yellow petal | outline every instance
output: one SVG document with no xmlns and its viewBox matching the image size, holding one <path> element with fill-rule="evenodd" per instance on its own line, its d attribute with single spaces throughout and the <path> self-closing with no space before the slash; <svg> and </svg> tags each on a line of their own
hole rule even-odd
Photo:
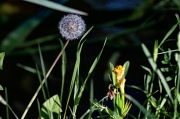
<svg viewBox="0 0 180 119">
<path fill-rule="evenodd" d="M 113 71 L 116 75 L 117 84 L 120 86 L 124 78 L 124 72 L 125 68 L 123 66 L 119 65 L 115 67 Z"/>
</svg>

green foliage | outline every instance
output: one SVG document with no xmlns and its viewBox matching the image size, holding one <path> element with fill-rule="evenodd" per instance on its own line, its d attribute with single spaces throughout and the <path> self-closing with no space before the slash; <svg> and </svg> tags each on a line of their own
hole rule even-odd
<svg viewBox="0 0 180 119">
<path fill-rule="evenodd" d="M 55 119 L 59 119 L 60 117 L 60 115 L 62 111 L 62 106 L 60 102 L 60 99 L 58 95 L 55 95 L 53 96 L 49 99 L 44 102 L 42 106 L 40 114 L 42 116 L 39 118 L 44 119 L 49 119 L 47 118 L 51 119 L 53 118 Z"/>
<path fill-rule="evenodd" d="M 93 103 L 94 105 L 98 110 L 103 111 L 108 114 L 110 118 L 121 119 L 125 118 L 129 111 L 132 105 L 129 101 L 125 101 L 125 98 L 124 89 L 119 89 L 120 88 L 118 84 L 117 78 L 115 74 L 115 73 L 112 72 L 112 78 L 111 82 L 112 80 L 113 85 L 109 84 L 112 86 L 110 87 L 109 88 L 108 96 L 110 96 L 110 99 L 113 99 L 113 106 L 114 104 L 113 110 L 112 110 L 105 106 L 104 106 L 103 102 L 102 104 L 96 100 L 95 99 Z M 129 67 L 130 64 L 129 61 L 126 61 L 123 66 L 125 70 L 123 71 L 125 72 L 121 72 L 123 75 L 123 79 L 120 80 L 123 80 L 124 79 L 126 74 L 127 74 Z M 114 69 L 113 63 L 112 65 L 110 62 L 110 67 L 111 71 L 115 70 Z M 121 85 L 125 85 L 124 83 Z M 120 90 L 120 92 L 118 91 Z"/>
<path fill-rule="evenodd" d="M 180 95 L 179 91 L 180 89 L 180 72 L 179 74 L 180 68 L 180 63 L 179 46 L 180 48 L 179 41 L 179 34 L 178 32 L 177 39 L 177 43 L 178 51 L 177 49 L 173 50 L 170 49 L 172 48 L 165 48 L 169 51 L 165 51 L 163 46 L 166 42 L 169 36 L 174 32 L 176 28 L 179 24 L 179 20 L 178 18 L 178 23 L 173 26 L 167 33 L 158 46 L 158 41 L 155 41 L 154 46 L 154 50 L 153 55 L 152 57 L 150 52 L 144 44 L 142 44 L 142 48 L 144 52 L 144 53 L 148 60 L 150 64 L 151 68 L 145 67 L 147 66 L 142 66 L 142 67 L 147 73 L 144 78 L 144 88 L 139 88 L 135 86 L 129 86 L 131 87 L 140 90 L 145 93 L 147 99 L 146 100 L 143 105 L 139 104 L 135 99 L 128 95 L 125 96 L 134 103 L 141 110 L 139 113 L 138 118 L 142 118 L 143 116 L 140 114 L 143 112 L 145 116 L 144 117 L 151 118 L 161 119 L 162 118 L 171 118 L 175 119 L 179 117 L 180 117 L 178 111 L 180 111 L 180 107 L 179 103 Z M 162 64 L 159 66 L 157 63 L 158 60 L 160 60 Z M 164 55 L 163 59 L 160 59 L 158 55 Z M 172 57 L 173 53 L 175 55 L 175 59 L 176 63 Z M 163 52 L 158 52 L 161 51 Z"/>
<path fill-rule="evenodd" d="M 178 33 L 177 38 L 177 49 L 172 51 L 169 47 L 167 52 L 165 51 L 163 45 L 174 31 L 180 23 L 179 18 L 178 21 L 167 33 L 160 43 L 158 45 L 158 41 L 155 41 L 154 46 L 154 51 L 152 56 L 146 45 L 142 44 L 142 48 L 149 62 L 151 67 L 141 66 L 147 73 L 144 77 L 144 89 L 137 86 L 128 86 L 136 89 L 141 91 L 145 94 L 147 98 L 143 105 L 139 103 L 139 102 L 129 95 L 122 93 L 119 89 L 117 81 L 116 76 L 112 71 L 109 77 L 114 85 L 112 92 L 115 94 L 113 100 L 113 110 L 104 105 L 104 100 L 108 98 L 108 96 L 106 96 L 100 101 L 93 99 L 93 85 L 91 81 L 90 103 L 90 107 L 79 119 L 87 118 L 91 118 L 93 112 L 97 110 L 101 116 L 97 118 L 110 118 L 121 119 L 125 118 L 129 111 L 131 107 L 131 102 L 135 105 L 141 110 L 139 113 L 138 118 L 158 119 L 165 118 L 173 118 L 175 119 L 180 117 L 179 110 L 180 112 L 180 52 L 180 32 Z M 65 46 L 60 39 L 62 50 L 62 63 L 61 67 L 62 77 L 61 90 L 60 95 L 55 95 L 50 97 L 48 85 L 46 81 L 54 66 L 59 59 L 55 60 L 55 63 L 46 74 L 45 66 L 41 50 L 48 50 L 52 49 L 59 48 L 60 45 L 43 47 L 38 49 L 28 48 L 28 50 L 22 50 L 17 49 L 18 52 L 14 53 L 17 54 L 33 53 L 39 50 L 42 72 L 37 67 L 33 68 L 19 64 L 17 65 L 24 69 L 33 73 L 37 73 L 40 81 L 40 85 L 35 93 L 26 109 L 23 114 L 21 119 L 25 118 L 27 112 L 36 98 L 40 90 L 42 89 L 45 101 L 41 107 L 39 100 L 38 103 L 39 117 L 43 119 L 65 119 L 66 117 L 76 119 L 76 114 L 83 94 L 86 86 L 86 84 L 93 72 L 98 63 L 107 40 L 106 38 L 102 47 L 102 49 L 92 64 L 88 72 L 86 77 L 80 83 L 80 75 L 81 53 L 83 46 L 85 42 L 84 37 L 90 32 L 92 28 L 90 28 L 84 35 L 80 41 L 77 47 L 76 60 L 70 84 L 69 89 L 69 93 L 66 101 L 63 96 L 64 92 L 66 68 L 66 54 L 64 50 Z M 12 53 L 16 48 L 23 48 L 40 43 L 46 42 L 58 37 L 59 35 L 55 34 L 41 37 L 36 39 L 25 42 L 26 39 L 31 33 L 49 14 L 43 14 L 35 16 L 29 19 L 20 25 L 8 34 L 2 41 L 0 45 L 1 50 L 5 51 L 8 54 Z M 128 21 L 139 20 L 137 19 L 142 18 L 145 12 L 143 11 L 153 8 L 153 10 L 158 8 L 158 7 L 162 8 L 162 4 L 168 4 L 170 1 L 163 1 L 157 2 L 157 5 L 154 5 L 154 1 L 149 0 L 143 4 L 129 17 L 122 19 L 110 22 L 99 26 L 108 26 L 121 23 Z M 49 8 L 60 11 L 74 13 L 83 15 L 87 15 L 87 13 L 74 9 L 46 0 L 43 1 L 39 0 L 23 0 L 29 2 Z M 149 22 L 149 20 L 156 17 L 153 15 L 143 22 L 140 27 L 136 26 L 117 33 L 111 34 L 109 38 L 113 39 L 118 36 L 123 34 L 127 34 L 147 27 L 152 25 L 156 23 L 156 19 Z M 7 119 L 9 118 L 9 108 L 14 115 L 18 119 L 18 118 L 12 110 L 8 104 L 7 91 L 5 89 L 6 95 L 6 101 L 1 97 L 0 102 L 6 106 L 7 114 Z M 128 61 L 124 63 L 123 67 L 125 67 L 124 78 L 127 74 L 129 68 L 130 62 Z M 3 60 L 6 53 L 0 53 L 0 69 L 3 69 Z M 180 2 L 177 0 L 173 0 L 173 2 L 176 6 L 180 6 Z M 109 63 L 111 72 L 114 68 L 113 64 Z M 71 115 L 66 115 L 69 106 L 71 113 Z M 65 108 L 61 105 L 63 101 L 67 102 Z M 163 59 L 159 59 L 160 54 L 164 55 Z M 114 47 L 119 47 L 119 44 L 114 43 Z M 162 64 L 160 67 L 157 63 L 160 60 Z M 175 63 L 171 60 L 174 60 L 172 55 L 175 55 Z M 73 102 L 73 106 L 70 104 L 71 98 Z M 3 88 L 0 84 L 0 90 L 3 90 Z M 175 51 L 175 54 L 171 53 Z M 44 88 L 44 82 L 46 90 Z M 142 112 L 145 115 L 141 115 Z M 116 54 L 114 60 L 116 59 Z M 43 81 L 41 76 L 43 76 Z M 165 74 L 168 73 L 168 76 Z"/>
</svg>

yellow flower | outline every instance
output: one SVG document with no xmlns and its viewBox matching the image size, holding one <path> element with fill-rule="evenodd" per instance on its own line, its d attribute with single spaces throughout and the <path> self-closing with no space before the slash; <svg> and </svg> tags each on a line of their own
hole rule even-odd
<svg viewBox="0 0 180 119">
<path fill-rule="evenodd" d="M 115 73 L 118 86 L 119 87 L 122 94 L 124 94 L 124 89 L 126 78 L 125 80 L 124 75 L 125 67 L 124 67 L 120 65 L 119 65 L 115 67 L 113 71 Z"/>
</svg>

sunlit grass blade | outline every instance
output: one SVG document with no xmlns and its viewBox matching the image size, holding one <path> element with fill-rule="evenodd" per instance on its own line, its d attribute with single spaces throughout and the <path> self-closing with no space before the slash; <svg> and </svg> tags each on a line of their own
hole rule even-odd
<svg viewBox="0 0 180 119">
<path fill-rule="evenodd" d="M 66 104 L 66 105 L 63 118 L 64 119 L 66 118 L 66 114 L 70 99 L 72 92 L 76 77 L 78 69 L 79 69 L 80 63 L 80 56 L 82 48 L 83 45 L 85 41 L 84 40 L 81 44 L 81 40 L 80 40 L 77 47 L 76 60 L 73 73 L 70 85 L 68 97 Z"/>
<path fill-rule="evenodd" d="M 154 71 L 156 72 L 160 79 L 163 85 L 165 90 L 169 97 L 173 105 L 173 100 L 170 88 L 167 82 L 166 81 L 165 77 L 163 75 L 159 69 L 158 70 L 157 64 L 156 64 L 151 56 L 150 52 L 149 51 L 144 44 L 142 44 L 142 48 L 146 56 L 147 57 L 150 64 Z"/>
<path fill-rule="evenodd" d="M 90 32 L 93 27 L 92 27 L 84 34 L 79 42 L 77 47 L 76 60 L 73 73 L 70 86 L 69 90 L 68 99 L 67 100 L 65 109 L 63 119 L 67 118 L 66 117 L 66 114 L 68 106 L 70 99 L 74 84 L 76 77 L 77 79 L 77 74 L 79 69 L 80 63 L 80 56 L 83 44 L 84 44 L 85 40 L 83 42 L 83 40 L 88 33 Z"/>
<path fill-rule="evenodd" d="M 81 85 L 80 91 L 76 99 L 75 104 L 73 109 L 73 113 L 76 113 L 77 107 L 79 104 L 81 98 L 84 91 L 84 89 L 86 85 L 87 80 L 88 80 L 90 75 L 91 75 L 97 64 L 99 60 L 105 45 L 107 40 L 107 37 L 104 42 L 103 46 L 100 52 L 94 61 L 89 71 L 87 76 L 84 81 L 82 87 Z"/>
<path fill-rule="evenodd" d="M 131 95 L 126 94 L 125 97 L 132 102 L 144 113 L 145 117 L 147 117 L 149 119 L 155 119 L 152 114 L 149 114 L 151 113 L 147 111 L 137 100 L 130 96 Z"/>
<path fill-rule="evenodd" d="M 71 13 L 82 15 L 89 15 L 85 12 L 81 12 L 83 11 L 78 10 L 68 7 L 65 6 L 51 1 L 45 0 L 44 1 L 40 0 L 23 0 L 25 1 L 39 5 L 49 8 L 60 11 Z"/>
</svg>

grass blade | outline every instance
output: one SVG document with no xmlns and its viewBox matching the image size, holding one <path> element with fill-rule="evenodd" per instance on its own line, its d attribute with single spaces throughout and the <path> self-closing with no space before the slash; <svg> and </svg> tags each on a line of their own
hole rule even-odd
<svg viewBox="0 0 180 119">
<path fill-rule="evenodd" d="M 88 80 L 90 75 L 91 75 L 97 64 L 99 60 L 105 45 L 107 40 L 107 37 L 104 42 L 103 46 L 100 52 L 94 61 L 91 67 L 85 80 L 83 84 L 80 89 L 80 91 L 77 97 L 74 105 L 73 112 L 75 115 L 77 108 L 77 107 L 79 104 L 81 98 L 84 91 L 84 89 L 86 85 L 87 80 Z"/>
<path fill-rule="evenodd" d="M 65 111 L 63 118 L 64 119 L 66 118 L 66 114 L 69 103 L 73 88 L 77 73 L 78 70 L 80 65 L 80 56 L 83 44 L 84 44 L 84 42 L 80 43 L 82 42 L 80 41 L 77 47 L 76 59 L 76 63 L 75 64 L 73 73 L 70 86 L 68 97 L 66 104 Z"/>
<path fill-rule="evenodd" d="M 49 8 L 60 11 L 71 13 L 82 15 L 89 15 L 85 12 L 82 12 L 82 11 L 67 7 L 57 3 L 51 2 L 53 1 L 43 0 L 44 1 L 40 0 L 24 0 L 24 1 L 32 3 L 43 6 Z"/>
</svg>

